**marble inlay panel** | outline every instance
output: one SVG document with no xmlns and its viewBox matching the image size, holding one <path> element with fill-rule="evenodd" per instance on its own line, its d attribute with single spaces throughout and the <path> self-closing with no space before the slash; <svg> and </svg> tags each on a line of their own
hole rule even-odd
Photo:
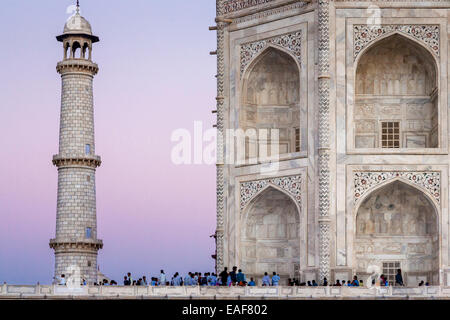
<svg viewBox="0 0 450 320">
<path fill-rule="evenodd" d="M 270 45 L 281 47 L 288 50 L 290 52 L 295 56 L 297 60 L 301 63 L 301 47 L 302 31 L 299 30 L 295 32 L 282 35 L 245 44 L 241 45 L 240 62 L 241 78 L 245 69 L 250 62 L 260 53 Z"/>
<path fill-rule="evenodd" d="M 365 48 L 371 43 L 380 37 L 396 32 L 402 33 L 413 37 L 426 45 L 436 56 L 440 56 L 440 25 L 389 25 L 373 26 L 365 24 L 353 25 L 354 49 L 354 60 L 356 60 L 358 56 L 362 51 Z"/>
<path fill-rule="evenodd" d="M 440 186 L 441 176 L 440 172 L 433 171 L 429 172 L 412 172 L 390 171 L 369 171 L 367 172 L 354 172 L 354 203 L 356 204 L 362 197 L 365 194 L 374 187 L 385 182 L 399 178 L 403 179 L 420 187 L 439 203 L 441 198 L 441 184 Z"/>
<path fill-rule="evenodd" d="M 259 180 L 255 181 L 250 181 L 241 183 L 240 190 L 240 207 L 242 211 L 245 207 L 254 197 L 257 194 L 267 186 L 269 185 L 273 185 L 282 189 L 288 192 L 295 200 L 301 209 L 301 198 L 302 186 L 303 180 L 301 175 L 294 176 L 280 177 L 275 178 Z"/>
</svg>

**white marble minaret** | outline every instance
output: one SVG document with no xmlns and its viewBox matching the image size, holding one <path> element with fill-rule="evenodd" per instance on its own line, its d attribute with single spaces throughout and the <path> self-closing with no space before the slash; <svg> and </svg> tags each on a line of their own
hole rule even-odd
<svg viewBox="0 0 450 320">
<path fill-rule="evenodd" d="M 64 28 L 64 33 L 56 38 L 63 43 L 64 53 L 63 61 L 57 63 L 57 70 L 62 76 L 62 91 L 59 144 L 59 153 L 53 157 L 53 163 L 58 169 L 58 187 L 56 229 L 56 237 L 50 240 L 50 247 L 55 250 L 55 277 L 62 275 L 72 275 L 77 273 L 89 283 L 97 282 L 97 254 L 104 244 L 97 237 L 96 198 L 95 175 L 96 169 L 101 163 L 100 157 L 95 154 L 94 116 L 93 99 L 93 79 L 98 71 L 98 65 L 92 62 L 92 45 L 100 40 L 93 35 L 89 22 L 80 15 L 79 6 L 77 6 L 77 12 L 69 19 Z"/>
</svg>

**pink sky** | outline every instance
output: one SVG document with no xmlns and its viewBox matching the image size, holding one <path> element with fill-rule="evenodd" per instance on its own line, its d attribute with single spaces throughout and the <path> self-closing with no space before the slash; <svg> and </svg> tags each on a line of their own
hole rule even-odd
<svg viewBox="0 0 450 320">
<path fill-rule="evenodd" d="M 101 270 L 113 279 L 121 280 L 126 272 L 131 271 L 135 276 L 154 275 L 163 267 L 171 276 L 175 271 L 212 271 L 215 262 L 210 257 L 214 250 L 214 241 L 208 237 L 215 232 L 215 165 L 172 165 L 170 134 L 179 127 L 193 131 L 194 121 L 202 121 L 205 129 L 211 128 L 216 118 L 211 112 L 215 105 L 215 58 L 208 55 L 216 48 L 215 33 L 208 30 L 208 26 L 214 24 L 215 0 L 143 0 L 123 1 L 99 0 L 93 1 L 81 0 L 82 15 L 91 22 L 94 32 L 102 41 L 94 46 L 93 57 L 101 69 L 94 82 L 96 133 L 96 153 L 102 157 L 103 164 L 97 171 L 97 200 L 98 236 L 105 242 L 98 259 Z M 67 17 L 66 8 L 75 2 L 68 0 L 3 0 L 0 15 L 0 36 L 2 40 L 0 62 L 0 282 L 30 284 L 38 282 L 50 283 L 53 272 L 54 257 L 48 243 L 55 233 L 57 182 L 57 170 L 51 163 L 52 156 L 57 153 L 60 104 L 60 77 L 56 72 L 56 64 L 62 57 L 63 49 L 54 37 L 61 34 Z"/>
</svg>

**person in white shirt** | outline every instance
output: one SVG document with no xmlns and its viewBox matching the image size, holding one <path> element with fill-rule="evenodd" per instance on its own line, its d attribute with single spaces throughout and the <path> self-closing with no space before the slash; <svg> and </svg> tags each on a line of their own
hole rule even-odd
<svg viewBox="0 0 450 320">
<path fill-rule="evenodd" d="M 59 282 L 59 285 L 66 285 L 66 281 L 65 276 L 66 275 L 62 274 Z"/>
<path fill-rule="evenodd" d="M 165 275 L 164 270 L 161 270 L 161 274 L 159 276 L 159 285 L 161 286 L 165 286 L 166 284 L 166 273 Z"/>
</svg>

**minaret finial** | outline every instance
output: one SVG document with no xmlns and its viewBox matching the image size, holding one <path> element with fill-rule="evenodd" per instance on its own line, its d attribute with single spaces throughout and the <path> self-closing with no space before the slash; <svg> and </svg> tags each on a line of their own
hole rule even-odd
<svg viewBox="0 0 450 320">
<path fill-rule="evenodd" d="M 76 8 L 78 15 L 80 12 L 80 7 L 79 0 L 77 0 L 77 5 L 76 3 L 77 10 Z"/>
</svg>

